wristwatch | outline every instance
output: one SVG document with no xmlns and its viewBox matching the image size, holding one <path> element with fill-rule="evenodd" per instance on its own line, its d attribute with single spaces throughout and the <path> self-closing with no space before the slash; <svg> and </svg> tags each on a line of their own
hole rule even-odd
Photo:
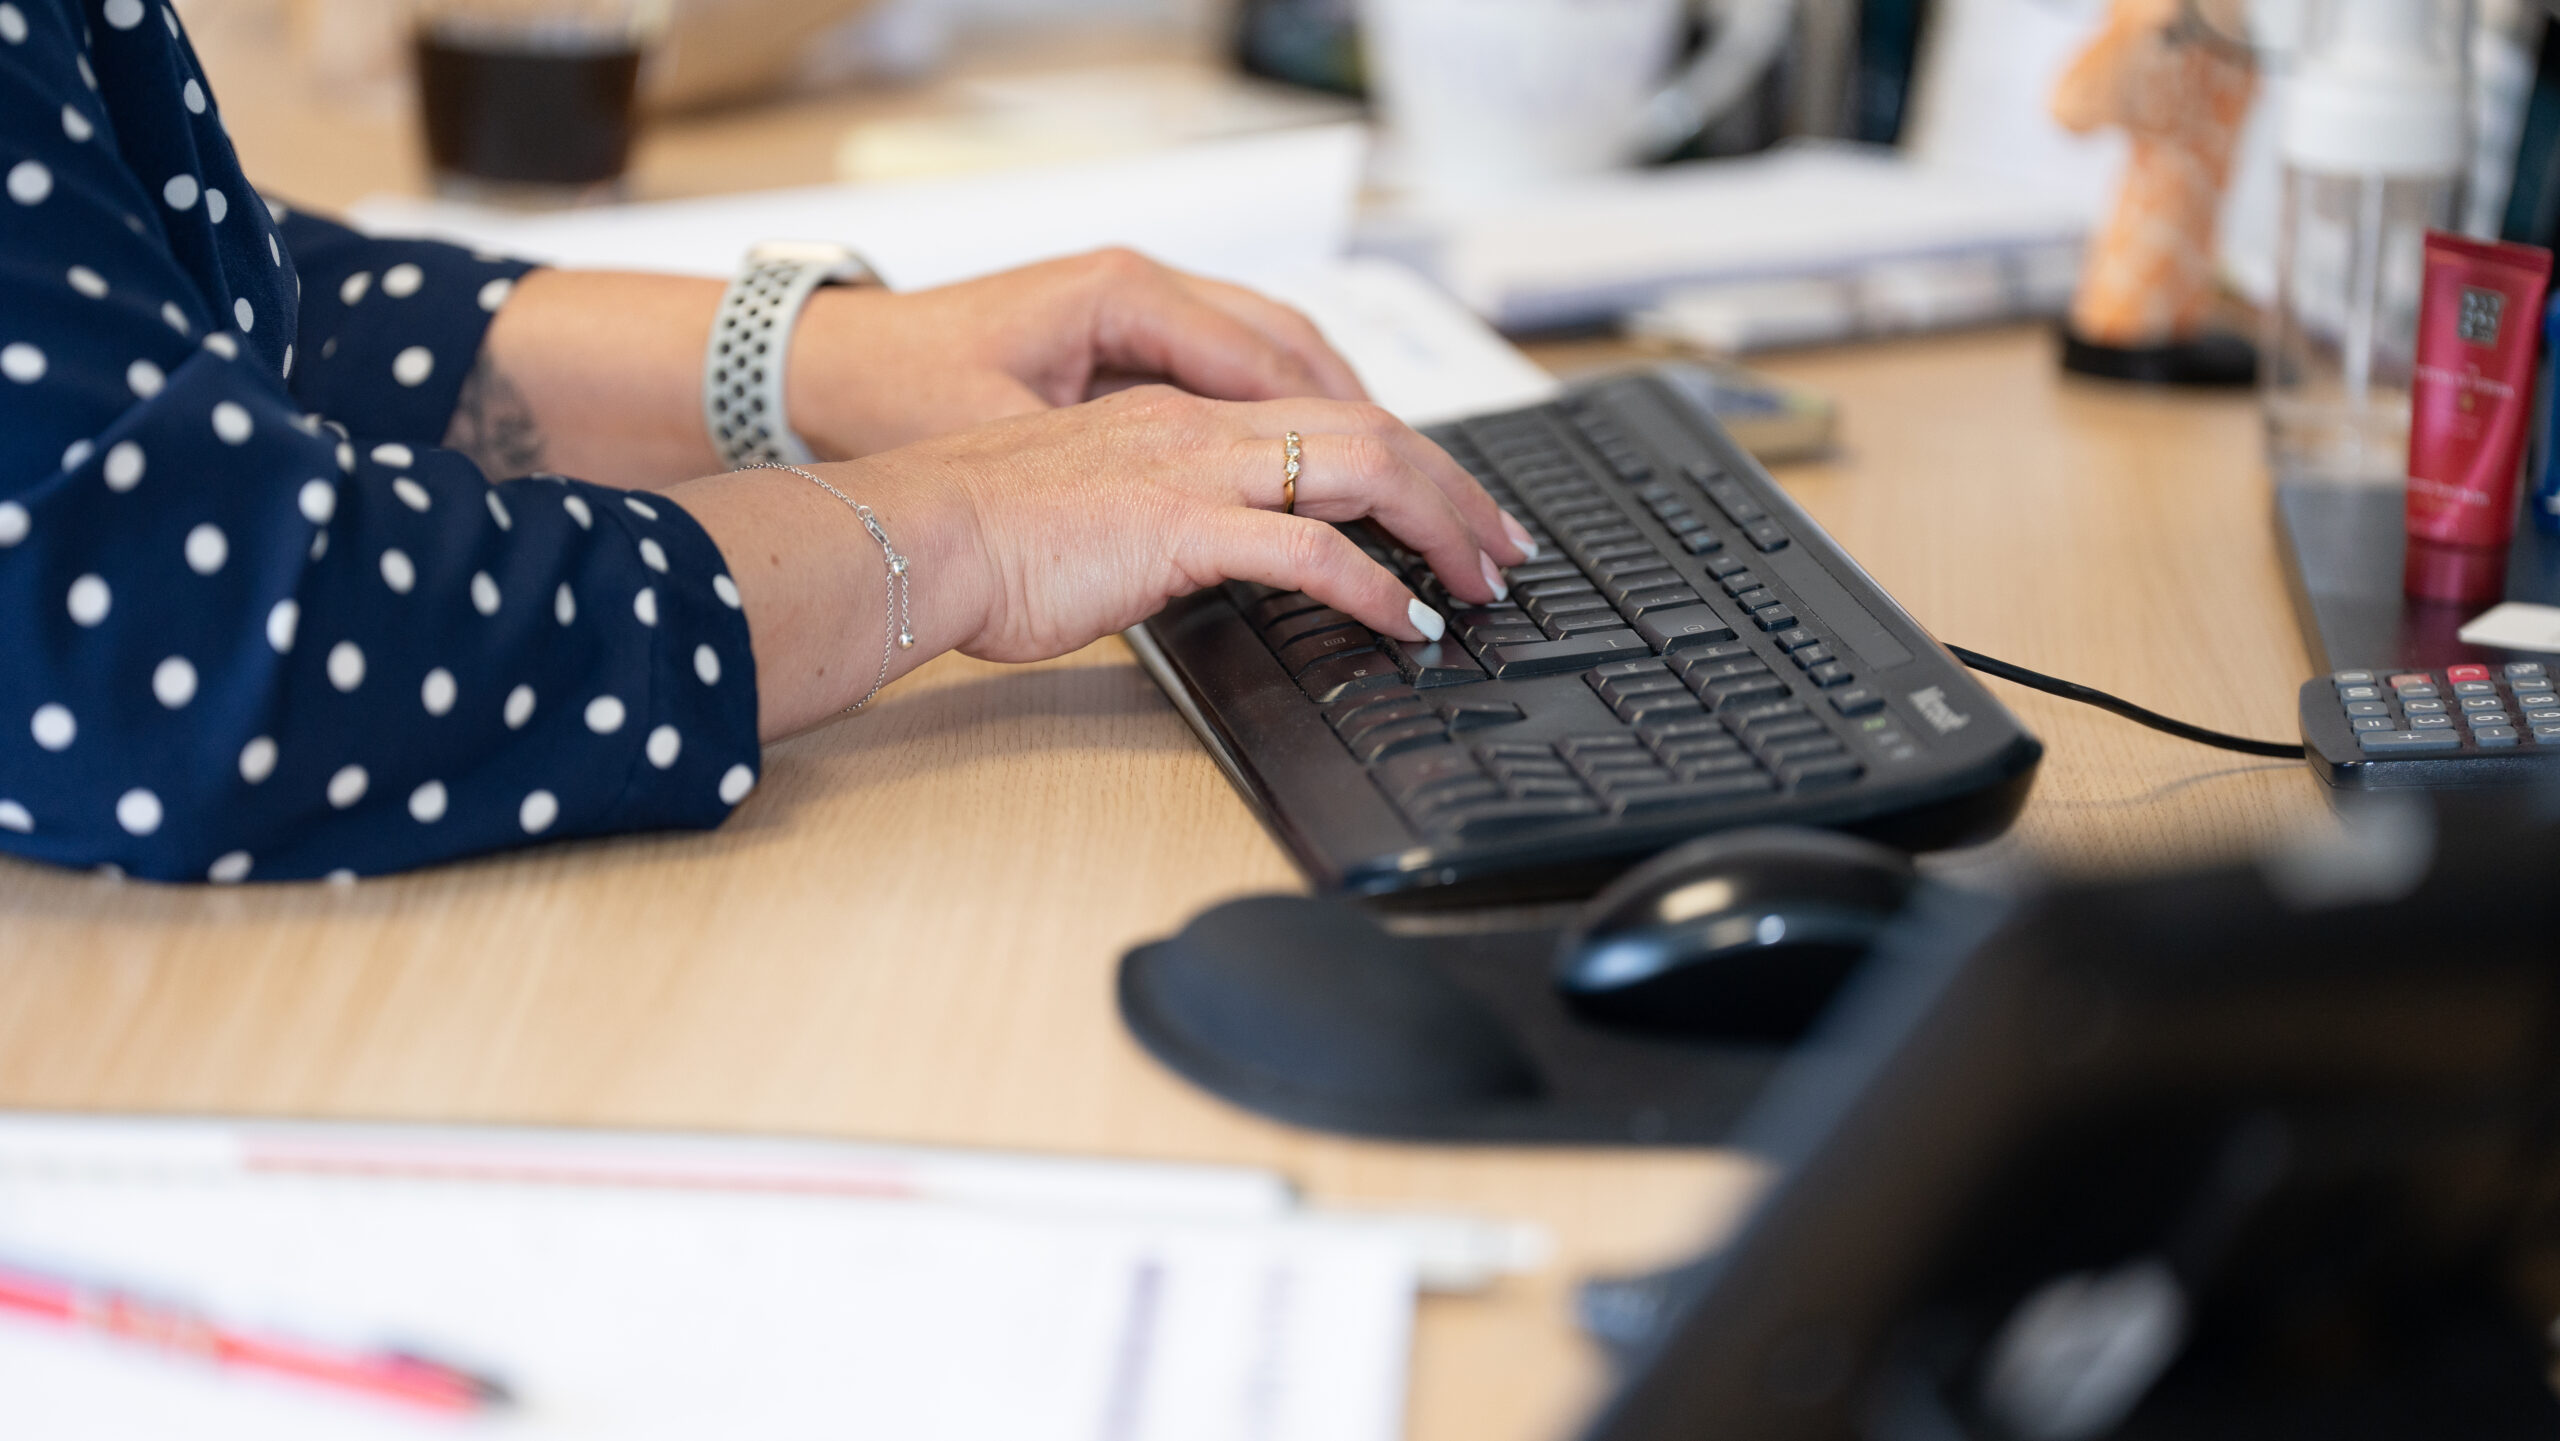
<svg viewBox="0 0 2560 1441">
<path fill-rule="evenodd" d="M 789 426 L 785 404 L 785 371 L 792 331 L 810 295 L 822 285 L 879 285 L 883 283 L 867 262 L 850 249 L 828 242 L 768 240 L 753 247 L 723 297 L 712 330 L 704 369 L 703 404 L 706 427 L 716 452 L 731 470 L 771 461 L 805 465 L 819 458 Z"/>
</svg>

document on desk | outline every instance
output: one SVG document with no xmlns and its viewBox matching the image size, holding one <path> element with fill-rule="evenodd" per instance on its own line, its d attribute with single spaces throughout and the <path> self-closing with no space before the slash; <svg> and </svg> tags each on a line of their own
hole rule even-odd
<svg viewBox="0 0 2560 1441">
<path fill-rule="evenodd" d="M 510 1408 L 457 1417 L 0 1312 L 0 1431 L 34 1440 L 163 1436 L 195 1441 L 473 1437 L 631 1441 L 718 1436 L 943 1441 L 1385 1441 L 1400 1434 L 1415 1253 L 1391 1231 L 1306 1220 L 1267 1208 L 1241 1170 L 1135 1167 L 1176 1183 L 1153 1208 L 1103 1202 L 1113 1162 L 1082 1163 L 974 1200 L 925 1199 L 850 1182 L 919 1158 L 859 1154 L 831 1170 L 824 1146 L 749 1143 L 724 1173 L 717 1140 L 672 1143 L 652 1170 L 645 1140 L 550 1146 L 541 1133 L 0 1117 L 0 1261 L 176 1297 L 226 1323 L 413 1350 L 499 1379 L 518 1399 Z"/>
<path fill-rule="evenodd" d="M 375 233 L 429 235 L 561 265 L 729 276 L 752 244 L 770 238 L 823 238 L 856 247 L 899 289 L 932 286 L 1108 245 L 1128 245 L 1173 266 L 1258 286 L 1307 311 L 1382 404 L 1415 425 L 1541 402 L 1556 394 L 1556 381 L 1444 292 L 1400 264 L 1378 258 L 1344 262 L 1367 142 L 1361 126 L 1325 125 L 1123 156 L 943 179 L 808 187 L 727 197 L 538 214 L 388 196 L 360 203 L 350 218 Z"/>
</svg>

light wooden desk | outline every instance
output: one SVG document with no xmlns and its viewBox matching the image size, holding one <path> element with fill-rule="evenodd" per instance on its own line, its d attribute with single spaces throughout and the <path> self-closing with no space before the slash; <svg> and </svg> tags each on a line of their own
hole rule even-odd
<svg viewBox="0 0 2560 1441">
<path fill-rule="evenodd" d="M 946 657 L 899 686 L 863 717 L 773 748 L 758 795 L 719 833 L 560 846 L 356 887 L 162 888 L 0 863 L 0 1106 L 717 1128 L 1247 1162 L 1281 1167 L 1318 1198 L 1470 1209 L 1545 1222 L 1562 1242 L 1557 1265 L 1482 1297 L 1425 1302 L 1415 1358 L 1411 1435 L 1419 1441 L 1524 1441 L 1565 1436 L 1602 1379 L 1566 1311 L 1578 1275 L 1667 1260 L 1722 1230 L 1748 1193 L 1750 1169 L 1723 1154 L 1400 1147 L 1340 1140 L 1263 1123 L 1188 1089 L 1142 1055 L 1117 1024 L 1109 979 L 1119 953 L 1222 898 L 1296 885 L 1291 869 L 1117 640 L 1053 664 L 1012 669 Z M 1782 472 L 1781 480 L 1916 614 L 1943 637 L 2120 692 L 2206 724 L 2283 738 L 2306 664 L 2278 578 L 2251 403 L 2113 390 L 2058 377 L 2041 334 L 2018 329 L 1804 355 L 1768 367 L 1831 391 L 1846 416 L 1840 456 Z M 2091 710 L 2002 690 L 2050 749 L 2033 801 L 2012 835 L 1969 860 L 2107 867 L 2268 841 L 2328 824 L 2317 786 L 2300 763 L 2256 762 L 2170 740 Z M 296 169 L 286 136 L 234 114 L 250 168 Z M 311 177 L 346 162 L 342 127 L 297 193 L 344 200 Z M 679 152 L 728 120 L 659 136 Z M 1540 353 L 1568 367 L 1592 352 L 1560 346 Z"/>
</svg>

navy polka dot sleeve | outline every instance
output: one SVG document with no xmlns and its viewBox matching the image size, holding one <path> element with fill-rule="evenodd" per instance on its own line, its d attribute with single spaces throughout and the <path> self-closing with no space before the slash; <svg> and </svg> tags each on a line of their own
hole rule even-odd
<svg viewBox="0 0 2560 1441">
<path fill-rule="evenodd" d="M 0 675 L 0 851 L 163 879 L 230 881 L 383 872 L 547 838 L 645 828 L 715 826 L 753 787 L 758 762 L 753 664 L 737 591 L 709 537 L 674 502 L 552 476 L 491 483 L 467 457 L 437 447 L 486 328 L 524 267 L 425 242 L 379 241 L 263 203 L 243 179 L 191 50 L 163 0 L 0 0 L 0 623 L 10 640 Z"/>
</svg>

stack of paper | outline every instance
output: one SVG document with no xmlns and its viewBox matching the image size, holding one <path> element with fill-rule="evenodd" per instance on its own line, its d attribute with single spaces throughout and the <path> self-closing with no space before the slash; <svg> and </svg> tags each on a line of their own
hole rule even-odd
<svg viewBox="0 0 2560 1441">
<path fill-rule="evenodd" d="M 1398 1434 L 1416 1258 L 1407 1238 L 1390 1229 L 1298 1217 L 1275 1178 L 1233 1169 L 924 1154 L 808 1144 L 508 1132 L 17 1118 L 0 1122 L 0 1264 L 163 1293 L 233 1324 L 414 1350 L 497 1375 L 519 1396 L 514 1408 L 460 1419 L 0 1311 L 0 1387 L 11 1437 L 400 1438 L 453 1435 L 536 1438 L 895 1438 L 918 1441 L 1384 1441 Z"/>
</svg>

